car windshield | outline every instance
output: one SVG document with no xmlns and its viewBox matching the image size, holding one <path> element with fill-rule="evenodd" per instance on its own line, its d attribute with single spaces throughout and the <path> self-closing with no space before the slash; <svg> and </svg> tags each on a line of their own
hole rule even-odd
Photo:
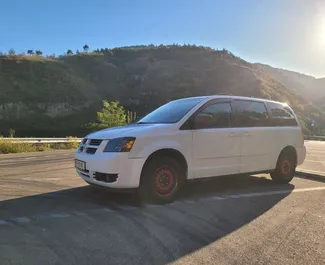
<svg viewBox="0 0 325 265">
<path fill-rule="evenodd" d="M 172 101 L 160 107 L 149 114 L 143 118 L 138 122 L 139 124 L 156 123 L 175 123 L 179 121 L 194 107 L 200 102 L 201 102 L 203 98 L 187 98 L 189 99 L 184 99 Z"/>
</svg>

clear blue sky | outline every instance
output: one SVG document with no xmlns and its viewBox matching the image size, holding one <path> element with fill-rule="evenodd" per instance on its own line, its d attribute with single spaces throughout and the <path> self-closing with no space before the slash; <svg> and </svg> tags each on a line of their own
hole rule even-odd
<svg viewBox="0 0 325 265">
<path fill-rule="evenodd" d="M 61 54 L 70 49 L 74 50 L 81 49 L 84 44 L 88 44 L 90 49 L 142 44 L 155 44 L 188 43 L 209 46 L 215 48 L 225 48 L 246 60 L 253 62 L 261 62 L 277 67 L 298 71 L 320 77 L 325 76 L 325 0 L 167 0 L 162 1 L 154 0 L 96 0 L 90 1 L 78 0 L 0 0 L 0 52 L 6 52 L 12 47 L 17 53 L 33 49 L 39 49 L 48 54 Z"/>
</svg>

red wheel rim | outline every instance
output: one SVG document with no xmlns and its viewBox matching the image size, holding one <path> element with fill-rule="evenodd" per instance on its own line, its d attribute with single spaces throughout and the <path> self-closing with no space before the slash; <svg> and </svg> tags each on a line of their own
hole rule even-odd
<svg viewBox="0 0 325 265">
<path fill-rule="evenodd" d="M 287 177 L 291 176 L 293 168 L 293 166 L 291 161 L 287 159 L 283 159 L 281 163 L 280 169 L 282 174 Z"/>
<path fill-rule="evenodd" d="M 175 173 L 170 167 L 166 166 L 162 166 L 156 170 L 153 180 L 153 184 L 154 190 L 159 196 L 163 197 L 167 197 L 171 195 L 174 191 L 177 186 L 177 177 Z"/>
</svg>

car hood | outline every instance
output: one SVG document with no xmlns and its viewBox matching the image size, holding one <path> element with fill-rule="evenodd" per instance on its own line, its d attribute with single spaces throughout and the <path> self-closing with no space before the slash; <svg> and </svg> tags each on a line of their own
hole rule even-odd
<svg viewBox="0 0 325 265">
<path fill-rule="evenodd" d="M 94 132 L 86 136 L 85 138 L 94 139 L 102 139 L 100 140 L 111 139 L 121 137 L 130 137 L 145 136 L 147 133 L 160 132 L 167 130 L 173 126 L 176 126 L 173 124 L 133 124 L 129 125 L 123 126 L 118 127 L 110 128 Z"/>
</svg>

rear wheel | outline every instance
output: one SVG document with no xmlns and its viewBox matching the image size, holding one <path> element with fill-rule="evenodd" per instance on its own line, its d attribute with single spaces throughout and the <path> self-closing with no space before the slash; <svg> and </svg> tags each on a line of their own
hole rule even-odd
<svg viewBox="0 0 325 265">
<path fill-rule="evenodd" d="M 281 154 L 278 160 L 276 169 L 272 172 L 271 173 L 271 178 L 278 183 L 288 183 L 293 179 L 296 167 L 295 158 L 293 155 L 287 154 L 283 153 L 285 154 Z"/>
<path fill-rule="evenodd" d="M 176 160 L 166 157 L 155 157 L 145 165 L 141 178 L 139 190 L 139 194 L 143 201 L 149 202 L 160 203 L 168 203 L 174 201 L 177 196 L 180 187 L 183 182 L 184 178 L 184 171 Z"/>
</svg>

